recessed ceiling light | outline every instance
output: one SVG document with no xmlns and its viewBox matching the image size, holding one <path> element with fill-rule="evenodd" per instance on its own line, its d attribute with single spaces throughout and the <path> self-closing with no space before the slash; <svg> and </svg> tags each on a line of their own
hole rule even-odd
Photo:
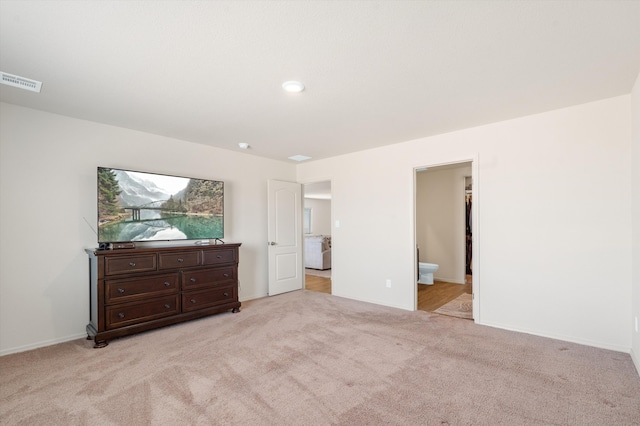
<svg viewBox="0 0 640 426">
<path fill-rule="evenodd" d="M 305 88 L 304 84 L 298 81 L 287 81 L 282 84 L 283 89 L 288 92 L 293 93 L 297 93 L 302 92 Z"/>
<path fill-rule="evenodd" d="M 242 143 L 238 143 L 239 148 L 243 149 L 245 150 L 249 148 L 251 146 L 247 143 L 241 142 Z"/>
<path fill-rule="evenodd" d="M 291 159 L 289 160 L 299 161 L 303 161 L 311 159 L 312 157 L 307 156 L 303 155 L 295 155 L 287 158 Z"/>
</svg>

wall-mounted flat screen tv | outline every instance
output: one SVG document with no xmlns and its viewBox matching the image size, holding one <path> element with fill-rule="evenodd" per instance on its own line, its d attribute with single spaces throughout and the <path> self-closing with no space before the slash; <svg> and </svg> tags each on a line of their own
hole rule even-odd
<svg viewBox="0 0 640 426">
<path fill-rule="evenodd" d="M 98 167 L 97 172 L 98 206 L 98 243 L 218 239 L 224 238 L 224 183 L 220 181 L 191 178 L 117 169 L 113 168 Z"/>
</svg>

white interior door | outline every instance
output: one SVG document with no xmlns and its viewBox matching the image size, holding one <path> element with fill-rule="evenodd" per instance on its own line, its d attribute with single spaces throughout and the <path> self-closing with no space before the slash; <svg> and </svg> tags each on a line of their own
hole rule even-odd
<svg viewBox="0 0 640 426">
<path fill-rule="evenodd" d="M 303 288 L 302 231 L 302 197 L 301 184 L 274 180 L 268 180 L 268 251 L 269 273 L 268 293 L 270 296 Z"/>
</svg>

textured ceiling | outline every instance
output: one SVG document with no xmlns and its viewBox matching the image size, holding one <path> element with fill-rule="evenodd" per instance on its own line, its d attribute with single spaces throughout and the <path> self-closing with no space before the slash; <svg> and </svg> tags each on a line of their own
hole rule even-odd
<svg viewBox="0 0 640 426">
<path fill-rule="evenodd" d="M 0 70 L 44 82 L 40 95 L 1 85 L 0 99 L 8 103 L 233 150 L 240 141 L 252 145 L 246 153 L 282 160 L 299 153 L 319 159 L 629 93 L 640 70 L 640 1 L 162 1 L 0 1 Z M 282 81 L 300 79 L 306 86 L 304 93 L 292 95 L 281 90 Z"/>
</svg>

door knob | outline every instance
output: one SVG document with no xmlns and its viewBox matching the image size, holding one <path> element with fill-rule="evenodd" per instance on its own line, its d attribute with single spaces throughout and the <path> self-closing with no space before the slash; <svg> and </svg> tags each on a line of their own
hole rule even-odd
<svg viewBox="0 0 640 426">
<path fill-rule="evenodd" d="M 268 242 L 268 245 L 274 246 L 278 244 L 275 242 Z"/>
</svg>

